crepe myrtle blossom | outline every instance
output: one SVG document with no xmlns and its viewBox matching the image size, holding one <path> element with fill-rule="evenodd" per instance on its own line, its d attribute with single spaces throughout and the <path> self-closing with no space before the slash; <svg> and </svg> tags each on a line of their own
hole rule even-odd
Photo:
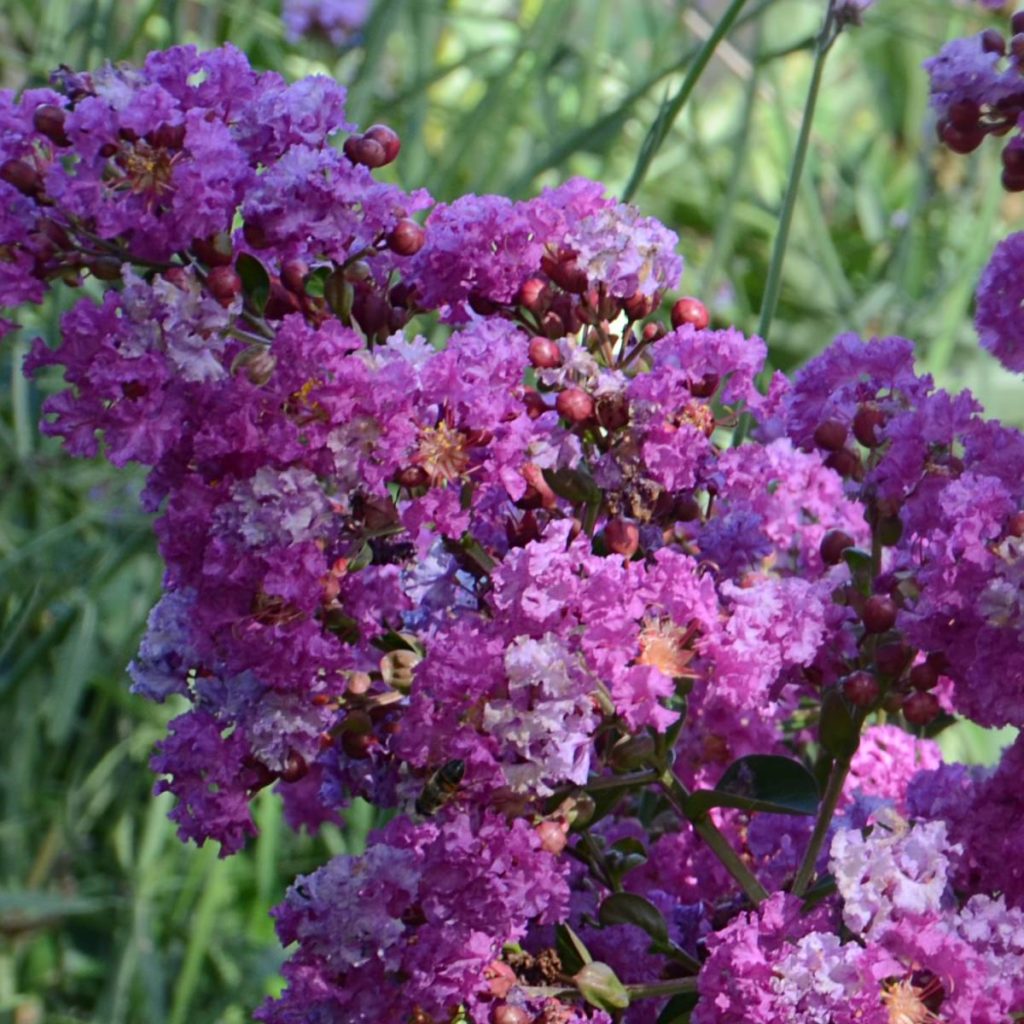
<svg viewBox="0 0 1024 1024">
<path fill-rule="evenodd" d="M 43 428 L 73 455 L 147 466 L 144 495 L 167 571 L 130 673 L 133 693 L 176 708 L 151 763 L 182 838 L 236 853 L 256 831 L 250 800 L 273 785 L 292 828 L 338 823 L 357 795 L 388 813 L 362 854 L 340 856 L 296 881 L 274 914 L 289 955 L 284 992 L 258 1010 L 266 1023 L 603 1024 L 691 1012 L 694 1023 L 923 1024 L 1006 1020 L 1024 1010 L 1018 741 L 992 772 L 942 764 L 931 734 L 956 714 L 987 725 L 1024 725 L 1024 437 L 916 371 L 912 341 L 842 335 L 789 379 L 778 372 L 762 394 L 766 344 L 714 319 L 696 296 L 673 297 L 683 268 L 673 231 L 580 177 L 523 200 L 466 194 L 446 204 L 378 181 L 376 170 L 400 158 L 401 140 L 389 126 L 349 124 L 343 88 L 321 76 L 294 83 L 251 69 L 239 50 L 178 47 L 131 67 L 56 72 L 50 87 L 0 95 L 0 304 L 9 309 L 91 282 L 63 316 L 57 345 L 34 341 L 25 370 L 63 378 L 43 404 Z M 1018 65 L 988 38 L 950 47 L 929 68 L 945 135 L 965 132 L 969 100 L 985 132 L 1011 118 Z M 981 284 L 977 316 L 983 344 L 1014 368 L 1016 235 L 999 248 Z M 729 445 L 742 414 L 753 421 L 746 443 Z M 845 4 L 833 16 L 848 21 L 866 5 Z"/>
</svg>

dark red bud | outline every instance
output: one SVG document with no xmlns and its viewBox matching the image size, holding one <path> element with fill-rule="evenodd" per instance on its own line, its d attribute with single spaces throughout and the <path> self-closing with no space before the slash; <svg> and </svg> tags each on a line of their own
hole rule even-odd
<svg viewBox="0 0 1024 1024">
<path fill-rule="evenodd" d="M 950 123 L 960 130 L 970 129 L 976 127 L 980 116 L 980 107 L 973 100 L 961 100 L 950 105 L 947 114 Z"/>
<path fill-rule="evenodd" d="M 111 256 L 93 258 L 88 264 L 89 269 L 94 277 L 103 281 L 113 281 L 120 280 L 122 275 L 122 263 L 118 258 Z"/>
<path fill-rule="evenodd" d="M 281 280 L 284 287 L 298 295 L 305 294 L 305 281 L 309 273 L 308 264 L 303 260 L 295 258 L 285 261 L 281 267 Z"/>
<path fill-rule="evenodd" d="M 352 759 L 361 760 L 369 757 L 372 749 L 377 742 L 373 732 L 359 733 L 345 731 L 342 736 L 341 746 L 345 754 Z"/>
<path fill-rule="evenodd" d="M 388 247 L 399 256 L 411 256 L 418 252 L 424 245 L 426 238 L 425 229 L 415 221 L 409 218 L 402 218 L 397 223 L 387 238 Z"/>
<path fill-rule="evenodd" d="M 173 266 L 161 272 L 162 277 L 171 283 L 176 287 L 183 291 L 187 290 L 189 286 L 190 278 L 188 274 L 184 268 L 179 266 Z"/>
<path fill-rule="evenodd" d="M 1024 173 L 1024 146 L 1019 145 L 1011 141 L 1002 151 L 1001 157 L 1004 167 L 1009 171 L 1016 174 Z"/>
<path fill-rule="evenodd" d="M 701 507 L 695 496 L 683 493 L 676 495 L 672 505 L 671 515 L 673 520 L 679 522 L 690 522 L 699 519 L 701 515 Z"/>
<path fill-rule="evenodd" d="M 1006 529 L 1006 534 L 1017 538 L 1024 537 L 1024 511 L 1018 511 L 1010 516 L 1007 522 Z"/>
<path fill-rule="evenodd" d="M 920 691 L 927 691 L 933 689 L 939 682 L 939 672 L 926 661 L 914 666 L 909 673 L 909 682 L 914 689 Z"/>
<path fill-rule="evenodd" d="M 343 147 L 344 154 L 353 164 L 362 165 L 372 169 L 382 166 L 387 163 L 385 147 L 379 142 L 374 139 L 359 135 L 353 135 L 346 140 Z"/>
<path fill-rule="evenodd" d="M 983 51 L 1004 55 L 1006 51 L 1006 46 L 1005 39 L 999 31 L 993 28 L 990 28 L 983 31 L 980 35 L 981 46 Z"/>
<path fill-rule="evenodd" d="M 871 448 L 877 447 L 882 442 L 877 433 L 877 428 L 884 424 L 886 416 L 878 406 L 870 404 L 866 404 L 859 407 L 854 417 L 853 424 L 853 433 L 857 440 L 866 447 Z"/>
<path fill-rule="evenodd" d="M 820 552 L 823 562 L 827 565 L 835 565 L 842 561 L 844 551 L 854 546 L 855 542 L 852 536 L 842 530 L 830 530 L 823 537 L 820 546 Z"/>
<path fill-rule="evenodd" d="M 539 278 L 531 278 L 522 284 L 517 295 L 517 303 L 536 314 L 542 314 L 547 311 L 551 298 L 550 288 L 547 283 Z"/>
<path fill-rule="evenodd" d="M 604 529 L 604 538 L 606 546 L 609 552 L 629 558 L 638 551 L 640 538 L 637 524 L 618 518 L 609 521 Z"/>
<path fill-rule="evenodd" d="M 848 426 L 838 419 L 828 419 L 819 424 L 815 429 L 813 437 L 815 444 L 820 448 L 827 451 L 838 451 L 844 447 L 848 434 Z"/>
<path fill-rule="evenodd" d="M 1009 43 L 1009 50 L 1011 55 L 1019 60 L 1024 54 L 1024 32 L 1018 32 L 1011 36 Z"/>
<path fill-rule="evenodd" d="M 844 448 L 837 451 L 831 452 L 825 461 L 825 465 L 845 478 L 859 479 L 864 471 L 859 455 Z"/>
<path fill-rule="evenodd" d="M 192 250 L 199 259 L 209 267 L 227 266 L 233 262 L 233 246 L 230 234 L 226 232 L 218 232 L 204 239 L 197 239 L 193 241 Z"/>
<path fill-rule="evenodd" d="M 629 421 L 629 403 L 627 398 L 624 394 L 618 393 L 603 396 L 598 399 L 596 409 L 598 423 L 607 430 L 617 430 L 627 425 Z"/>
<path fill-rule="evenodd" d="M 63 146 L 70 144 L 65 131 L 65 123 L 66 115 L 64 110 L 56 105 L 44 104 L 36 108 L 33 114 L 33 124 L 36 130 L 58 145 Z"/>
<path fill-rule="evenodd" d="M 271 277 L 269 296 L 263 313 L 268 319 L 279 320 L 288 314 L 300 311 L 299 301 L 294 293 L 285 288 L 278 277 L 275 275 Z"/>
<path fill-rule="evenodd" d="M 683 297 L 676 301 L 671 310 L 670 316 L 673 327 L 678 328 L 688 323 L 693 325 L 697 330 L 704 330 L 710 322 L 709 312 L 703 302 L 693 297 Z"/>
<path fill-rule="evenodd" d="M 186 127 L 184 123 L 174 124 L 163 123 L 154 130 L 147 134 L 146 138 L 155 147 L 178 150 L 183 146 L 186 135 Z"/>
<path fill-rule="evenodd" d="M 1016 35 L 1024 32 L 1024 9 L 1016 12 L 1012 15 L 1010 25 L 1012 34 Z"/>
<path fill-rule="evenodd" d="M 586 273 L 577 264 L 573 255 L 563 255 L 557 258 L 546 254 L 542 259 L 542 267 L 554 283 L 567 292 L 574 294 L 582 294 L 587 291 L 588 283 Z"/>
<path fill-rule="evenodd" d="M 281 773 L 282 780 L 289 783 L 297 782 L 309 772 L 308 764 L 301 754 L 293 750 L 289 750 L 285 760 L 285 765 Z"/>
<path fill-rule="evenodd" d="M 211 294 L 224 306 L 229 306 L 232 302 L 242 291 L 242 279 L 232 266 L 217 266 L 210 271 L 207 278 L 207 287 Z"/>
<path fill-rule="evenodd" d="M 875 653 L 875 665 L 879 673 L 889 677 L 897 678 L 901 675 L 914 656 L 914 651 L 904 644 L 897 641 L 879 645 Z"/>
<path fill-rule="evenodd" d="M 898 609 L 894 601 L 888 595 L 873 595 L 865 601 L 861 614 L 861 618 L 867 633 L 872 634 L 880 634 L 892 629 L 896 622 Z"/>
<path fill-rule="evenodd" d="M 902 705 L 902 710 L 907 722 L 913 725 L 923 726 L 928 724 L 937 717 L 941 710 L 940 704 L 936 696 L 929 692 L 915 691 L 906 698 Z"/>
<path fill-rule="evenodd" d="M 558 394 L 556 401 L 556 409 L 563 418 L 574 424 L 582 424 L 592 419 L 595 411 L 595 405 L 593 399 L 583 391 L 577 388 L 570 388 Z"/>
<path fill-rule="evenodd" d="M 271 244 L 266 234 L 265 228 L 259 223 L 255 221 L 246 221 L 243 227 L 243 234 L 246 241 L 252 248 L 257 249 L 267 248 Z"/>
<path fill-rule="evenodd" d="M 35 196 L 43 190 L 42 178 L 34 167 L 24 160 L 15 158 L 5 161 L 0 167 L 0 179 L 5 181 L 26 196 Z"/>
<path fill-rule="evenodd" d="M 950 663 L 948 657 L 944 651 L 936 651 L 928 654 L 925 661 L 936 670 L 940 675 L 948 672 L 950 668 Z"/>
<path fill-rule="evenodd" d="M 493 1008 L 491 1012 L 492 1024 L 531 1024 L 534 1018 L 531 1013 L 520 1007 L 505 1003 Z"/>
<path fill-rule="evenodd" d="M 1008 192 L 1019 192 L 1024 191 L 1024 170 L 1018 171 L 1012 170 L 1005 167 L 1001 173 L 1001 183 L 1003 188 Z"/>
<path fill-rule="evenodd" d="M 540 538 L 540 528 L 532 511 L 528 510 L 518 520 L 510 518 L 506 520 L 506 534 L 510 547 L 521 547 Z"/>
<path fill-rule="evenodd" d="M 401 148 L 401 143 L 398 133 L 388 126 L 381 124 L 374 124 L 365 131 L 364 138 L 373 140 L 383 146 L 386 164 L 393 162 L 396 158 Z"/>
<path fill-rule="evenodd" d="M 664 324 L 652 322 L 644 325 L 642 336 L 642 340 L 647 343 L 652 343 L 665 336 L 667 332 Z"/>
<path fill-rule="evenodd" d="M 551 339 L 540 336 L 536 336 L 531 339 L 528 349 L 528 358 L 534 367 L 542 369 L 552 369 L 561 366 L 563 361 L 558 345 Z"/>
<path fill-rule="evenodd" d="M 391 309 L 387 301 L 376 291 L 363 288 L 357 292 L 353 306 L 353 315 L 363 330 L 368 335 L 375 335 L 388 327 Z"/>
<path fill-rule="evenodd" d="M 534 389 L 525 389 L 523 396 L 523 402 L 526 408 L 527 414 L 530 419 L 534 420 L 550 410 L 541 394 Z"/>
<path fill-rule="evenodd" d="M 496 313 L 502 308 L 500 303 L 496 302 L 487 296 L 479 292 L 472 292 L 469 297 L 469 304 L 472 310 L 482 316 L 490 316 Z"/>
<path fill-rule="evenodd" d="M 872 673 L 860 669 L 846 677 L 842 683 L 843 694 L 853 706 L 866 709 L 873 707 L 877 702 L 881 694 L 881 689 L 878 681 Z"/>
<path fill-rule="evenodd" d="M 638 320 L 643 319 L 651 314 L 654 308 L 654 298 L 638 292 L 623 301 L 623 309 L 626 315 L 629 320 Z"/>
<path fill-rule="evenodd" d="M 699 380 L 687 382 L 688 391 L 696 398 L 709 398 L 714 395 L 720 382 L 720 378 L 717 374 L 708 372 L 704 374 Z"/>
<path fill-rule="evenodd" d="M 985 131 L 979 127 L 969 128 L 960 128 L 949 122 L 942 122 L 939 128 L 940 138 L 950 149 L 959 154 L 967 154 L 972 152 L 980 146 L 985 136 Z"/>
</svg>

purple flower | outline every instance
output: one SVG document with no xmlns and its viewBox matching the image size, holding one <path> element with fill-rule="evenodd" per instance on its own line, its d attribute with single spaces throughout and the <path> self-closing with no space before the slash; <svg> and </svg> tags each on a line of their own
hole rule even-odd
<svg viewBox="0 0 1024 1024">
<path fill-rule="evenodd" d="M 1021 328 L 1021 305 L 1024 300 L 1021 269 L 1024 264 L 1024 233 L 1015 233 L 1002 240 L 996 247 L 979 281 L 976 297 L 975 324 L 982 347 L 989 351 L 1009 370 L 1024 373 L 1024 332 Z"/>
</svg>

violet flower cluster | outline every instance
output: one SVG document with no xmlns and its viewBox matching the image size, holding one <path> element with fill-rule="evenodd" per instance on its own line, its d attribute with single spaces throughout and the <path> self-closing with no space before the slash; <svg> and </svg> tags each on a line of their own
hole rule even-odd
<svg viewBox="0 0 1024 1024">
<path fill-rule="evenodd" d="M 1024 435 L 987 419 L 969 393 L 949 394 L 915 371 L 910 341 L 842 336 L 794 377 L 757 390 L 766 346 L 730 327 L 713 328 L 701 302 L 685 296 L 660 313 L 683 270 L 672 231 L 579 178 L 525 201 L 469 195 L 446 206 L 375 180 L 373 170 L 397 158 L 401 141 L 383 124 L 358 132 L 345 121 L 343 88 L 321 77 L 288 85 L 229 47 L 202 55 L 187 47 L 151 55 L 143 67 L 55 74 L 53 88 L 0 97 L 0 300 L 9 307 L 40 301 L 54 283 L 90 287 L 64 319 L 58 348 L 35 342 L 26 369 L 61 366 L 68 386 L 46 401 L 43 427 L 73 454 L 150 467 L 143 502 L 153 513 L 167 576 L 131 671 L 134 693 L 182 707 L 152 761 L 182 838 L 237 852 L 254 832 L 251 797 L 274 785 L 293 828 L 339 821 L 356 795 L 390 812 L 362 855 L 338 857 L 294 884 L 274 914 L 290 955 L 285 992 L 257 1011 L 265 1023 L 521 1024 L 692 1019 L 696 1022 L 997 1022 L 1024 1011 L 1024 879 L 1013 853 L 1020 840 L 1019 741 L 990 775 L 942 764 L 930 734 L 959 714 L 986 725 L 1024 724 Z M 756 421 L 751 441 L 729 444 L 741 413 Z M 415 332 L 431 313 L 445 343 Z"/>
<path fill-rule="evenodd" d="M 1002 148 L 1002 187 L 1011 193 L 1024 190 L 1024 66 L 1024 9 L 1010 17 L 1009 39 L 993 27 L 975 36 L 950 40 L 937 55 L 924 63 L 931 79 L 931 104 L 936 113 L 939 139 L 954 152 L 964 154 L 975 151 L 987 136 L 1007 139 Z M 976 294 L 975 323 L 981 344 L 1011 372 L 1024 372 L 1024 330 L 1021 326 L 1020 312 L 1024 297 L 1024 233 L 1012 234 L 997 246 L 979 282 Z M 990 1 L 986 6 L 999 9 L 1003 4 Z"/>
</svg>

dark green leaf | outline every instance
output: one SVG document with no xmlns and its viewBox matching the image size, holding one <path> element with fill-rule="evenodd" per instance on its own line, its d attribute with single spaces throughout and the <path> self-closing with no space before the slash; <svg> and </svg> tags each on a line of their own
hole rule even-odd
<svg viewBox="0 0 1024 1024">
<path fill-rule="evenodd" d="M 690 1013 L 697 1003 L 698 999 L 698 993 L 683 992 L 676 995 L 671 998 L 662 1010 L 657 1019 L 656 1024 L 688 1024 L 690 1017 Z"/>
<path fill-rule="evenodd" d="M 826 691 L 823 698 L 819 726 L 819 737 L 823 746 L 833 757 L 844 760 L 852 756 L 859 744 L 860 728 L 860 721 L 855 711 L 847 702 L 839 689 L 833 687 Z"/>
<path fill-rule="evenodd" d="M 556 926 L 556 949 L 564 971 L 569 974 L 574 974 L 594 961 L 591 954 L 580 938 L 569 925 L 563 923 Z"/>
<path fill-rule="evenodd" d="M 248 253 L 243 252 L 237 257 L 235 265 L 243 285 L 243 291 L 248 304 L 257 312 L 261 314 L 265 308 L 270 294 L 270 276 L 260 260 Z"/>
<path fill-rule="evenodd" d="M 813 815 L 816 811 L 819 799 L 818 788 L 812 776 L 800 763 L 789 758 L 773 755 L 750 755 L 734 762 L 726 771 L 714 789 L 696 791 L 686 803 L 687 815 L 695 817 L 705 813 L 713 807 L 732 807 L 746 810 L 788 814 Z"/>
<path fill-rule="evenodd" d="M 655 905 L 641 895 L 625 892 L 619 892 L 611 895 L 604 900 L 599 909 L 598 916 L 602 925 L 630 924 L 640 928 L 656 942 L 666 944 L 669 940 L 669 933 L 667 924 L 662 914 Z"/>
<path fill-rule="evenodd" d="M 564 468 L 556 470 L 546 469 L 542 471 L 545 480 L 554 493 L 575 505 L 583 504 L 592 505 L 601 500 L 602 493 L 590 475 L 577 469 Z"/>
</svg>

